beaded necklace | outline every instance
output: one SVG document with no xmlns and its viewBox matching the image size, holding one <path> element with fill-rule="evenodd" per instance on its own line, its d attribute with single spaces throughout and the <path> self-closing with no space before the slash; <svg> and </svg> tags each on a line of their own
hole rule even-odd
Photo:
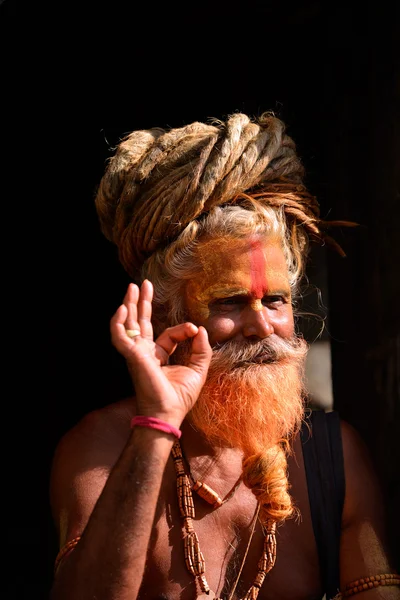
<svg viewBox="0 0 400 600">
<path fill-rule="evenodd" d="M 189 462 L 186 457 L 181 446 L 180 445 L 180 449 L 182 457 L 186 463 L 188 471 L 189 478 L 191 479 L 192 483 L 191 489 L 194 491 L 203 499 L 208 503 L 211 504 L 214 509 L 218 508 L 228 501 L 234 494 L 239 486 L 242 480 L 242 474 L 238 479 L 231 489 L 223 499 L 210 486 L 203 482 L 197 479 L 193 476 L 191 471 Z"/>
<path fill-rule="evenodd" d="M 185 561 L 188 571 L 194 576 L 196 585 L 201 592 L 197 599 L 219 600 L 211 590 L 205 576 L 205 560 L 200 548 L 198 537 L 194 530 L 193 523 L 195 512 L 192 491 L 189 478 L 184 468 L 182 451 L 178 440 L 173 445 L 172 452 L 177 480 L 177 491 L 180 513 L 183 520 L 183 534 Z M 241 600 L 256 600 L 258 594 L 268 572 L 273 568 L 276 558 L 276 522 L 269 518 L 263 525 L 264 541 L 263 551 L 257 566 L 257 574 L 249 590 Z M 239 575 L 230 594 L 231 599 L 238 582 Z"/>
</svg>

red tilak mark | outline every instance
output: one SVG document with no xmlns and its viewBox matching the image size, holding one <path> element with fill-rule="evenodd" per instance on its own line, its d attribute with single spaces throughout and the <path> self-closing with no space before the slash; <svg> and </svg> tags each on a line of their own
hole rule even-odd
<svg viewBox="0 0 400 600">
<path fill-rule="evenodd" d="M 251 294 L 258 299 L 262 299 L 267 289 L 267 283 L 265 274 L 266 272 L 266 262 L 261 243 L 260 241 L 255 241 L 250 243 L 250 263 L 251 285 Z"/>
</svg>

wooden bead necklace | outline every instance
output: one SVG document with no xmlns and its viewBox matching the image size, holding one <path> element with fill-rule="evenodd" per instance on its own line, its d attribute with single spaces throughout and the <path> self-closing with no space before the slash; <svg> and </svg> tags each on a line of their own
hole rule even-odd
<svg viewBox="0 0 400 600">
<path fill-rule="evenodd" d="M 180 449 L 182 457 L 186 463 L 188 471 L 188 474 L 192 482 L 191 489 L 196 492 L 199 496 L 212 506 L 214 509 L 218 508 L 228 501 L 234 494 L 238 488 L 242 480 L 242 474 L 238 479 L 232 488 L 223 499 L 208 485 L 206 483 L 194 478 L 191 472 L 189 462 L 186 457 L 181 446 L 180 445 Z"/>
<path fill-rule="evenodd" d="M 193 520 L 195 516 L 195 512 L 192 491 L 189 478 L 184 468 L 182 451 L 178 440 L 173 445 L 172 452 L 177 480 L 177 491 L 180 513 L 183 520 L 183 534 L 185 561 L 188 571 L 194 576 L 196 584 L 201 591 L 197 599 L 222 600 L 211 591 L 205 576 L 205 560 L 200 548 L 198 537 L 193 528 Z M 263 525 L 263 530 L 265 537 L 262 555 L 258 563 L 258 571 L 252 585 L 242 600 L 256 600 L 258 594 L 267 574 L 274 566 L 276 558 L 276 522 L 269 518 Z M 231 591 L 228 600 L 232 599 L 247 553 L 247 548 L 239 574 Z M 254 531 L 257 518 L 254 519 L 252 534 Z M 255 516 L 258 517 L 259 505 Z M 248 547 L 252 536 L 251 534 Z"/>
</svg>

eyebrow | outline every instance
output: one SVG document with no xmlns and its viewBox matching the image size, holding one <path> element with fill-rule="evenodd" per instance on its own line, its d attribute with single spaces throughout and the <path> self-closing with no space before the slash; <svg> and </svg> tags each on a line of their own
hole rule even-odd
<svg viewBox="0 0 400 600">
<path fill-rule="evenodd" d="M 236 296 L 247 296 L 248 292 L 243 288 L 237 287 L 227 288 L 221 288 L 217 286 L 213 286 L 214 289 L 209 290 L 209 296 L 212 298 L 224 298 Z"/>
<path fill-rule="evenodd" d="M 226 298 L 232 298 L 236 297 L 247 298 L 251 298 L 252 296 L 251 292 L 248 292 L 242 289 L 233 288 L 233 289 L 222 290 L 218 292 L 213 293 L 211 299 L 216 300 Z M 270 290 L 262 296 L 263 298 L 277 296 L 281 296 L 288 300 L 291 296 L 291 293 L 289 289 L 278 289 L 274 290 Z"/>
</svg>

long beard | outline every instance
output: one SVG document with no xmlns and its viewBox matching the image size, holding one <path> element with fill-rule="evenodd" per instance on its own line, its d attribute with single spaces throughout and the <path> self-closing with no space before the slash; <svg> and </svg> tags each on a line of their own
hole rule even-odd
<svg viewBox="0 0 400 600">
<path fill-rule="evenodd" d="M 302 338 L 296 337 L 286 340 L 273 336 L 258 342 L 230 341 L 214 349 L 207 380 L 197 401 L 187 418 L 195 429 L 202 433 L 211 443 L 233 447 L 243 450 L 245 457 L 264 452 L 283 440 L 288 440 L 299 430 L 304 414 L 304 368 L 308 345 Z M 185 344 L 177 352 L 173 362 L 188 363 L 189 345 Z"/>
</svg>

